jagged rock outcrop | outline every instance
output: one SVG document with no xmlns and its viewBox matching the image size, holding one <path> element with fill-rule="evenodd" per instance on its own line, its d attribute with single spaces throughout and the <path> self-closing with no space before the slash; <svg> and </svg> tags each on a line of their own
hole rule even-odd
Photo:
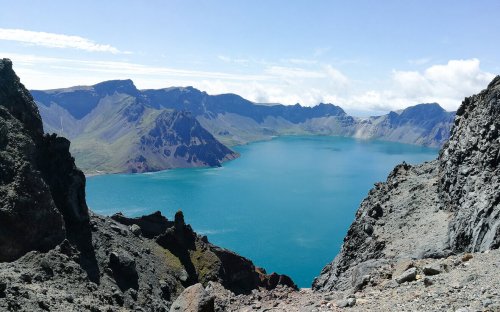
<svg viewBox="0 0 500 312">
<path fill-rule="evenodd" d="M 453 249 L 459 251 L 481 251 L 500 247 L 500 102 L 500 76 L 497 76 L 489 85 L 487 89 L 476 95 L 466 98 L 458 110 L 454 125 L 449 142 L 445 145 L 440 153 L 440 178 L 439 191 L 445 209 L 451 211 L 454 215 L 450 225 L 450 244 Z"/>
<path fill-rule="evenodd" d="M 0 61 L 0 261 L 10 261 L 15 260 L 30 250 L 46 251 L 60 243 L 65 238 L 65 230 L 63 218 L 53 199 L 49 186 L 42 176 L 40 169 L 43 160 L 39 159 L 40 154 L 37 148 L 44 144 L 42 122 L 30 94 L 15 75 L 10 60 L 4 59 Z"/>
<path fill-rule="evenodd" d="M 500 124 L 500 77 L 496 77 L 483 92 L 465 99 L 457 113 L 451 137 L 441 151 L 438 159 L 418 166 L 398 165 L 389 176 L 386 182 L 376 184 L 362 203 L 346 236 L 340 252 L 331 264 L 327 265 L 313 283 L 313 288 L 317 290 L 359 290 L 375 279 L 379 268 L 388 265 L 392 266 L 409 259 L 442 258 L 454 253 L 468 251 L 482 251 L 499 247 L 500 237 L 500 196 L 498 192 L 500 177 L 499 165 L 500 145 L 498 131 Z"/>
<path fill-rule="evenodd" d="M 205 285 L 210 281 L 220 283 L 227 289 L 237 294 L 244 293 L 248 293 L 252 290 L 261 287 L 272 289 L 280 285 L 284 285 L 293 288 L 298 288 L 288 276 L 274 273 L 270 275 L 266 274 L 265 270 L 255 267 L 252 261 L 226 249 L 214 245 L 208 242 L 207 236 L 198 236 L 192 229 L 190 225 L 185 224 L 183 213 L 180 211 L 175 214 L 175 219 L 172 226 L 156 238 L 156 242 L 161 246 L 167 249 L 178 258 L 186 270 L 187 275 L 185 283 L 189 285 L 200 282 Z"/>
<path fill-rule="evenodd" d="M 85 199 L 85 176 L 76 167 L 69 151 L 70 141 L 55 135 L 44 135 L 38 110 L 31 97 L 12 70 L 12 63 L 5 59 L 0 62 L 0 311 L 114 311 L 119 310 L 150 311 L 167 311 L 175 298 L 187 287 L 199 282 L 221 281 L 236 292 L 248 292 L 260 285 L 259 281 L 264 279 L 249 260 L 210 244 L 206 237 L 198 236 L 184 221 L 182 213 L 178 213 L 174 221 L 169 221 L 159 213 L 137 218 L 128 218 L 118 213 L 113 218 L 96 215 L 89 211 Z"/>
<path fill-rule="evenodd" d="M 12 261 L 31 250 L 45 251 L 54 247 L 66 238 L 76 245 L 84 257 L 82 264 L 88 274 L 97 279 L 97 273 L 92 253 L 88 210 L 85 200 L 85 179 L 83 173 L 76 168 L 73 158 L 69 152 L 70 143 L 67 139 L 51 135 L 44 135 L 41 119 L 37 107 L 32 98 L 13 71 L 11 60 L 3 59 L 0 63 L 0 109 L 2 117 L 0 123 L 0 167 L 2 171 L 0 178 L 0 221 L 0 261 Z"/>
<path fill-rule="evenodd" d="M 164 233 L 166 230 L 174 225 L 174 223 L 163 216 L 159 210 L 154 213 L 135 218 L 129 218 L 120 213 L 115 214 L 111 216 L 112 219 L 122 224 L 130 226 L 136 225 L 140 228 L 140 233 L 144 236 L 151 239 Z"/>
</svg>

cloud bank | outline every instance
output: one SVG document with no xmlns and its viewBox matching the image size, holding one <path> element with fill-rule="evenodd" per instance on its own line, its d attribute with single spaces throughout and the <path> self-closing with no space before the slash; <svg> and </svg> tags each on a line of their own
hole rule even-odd
<svg viewBox="0 0 500 312">
<path fill-rule="evenodd" d="M 436 102 L 448 110 L 456 110 L 465 97 L 480 92 L 493 79 L 494 75 L 481 69 L 479 59 L 450 60 L 443 64 L 430 65 L 425 69 L 417 71 L 391 70 L 389 78 L 375 86 L 351 77 L 332 65 L 304 60 L 299 62 L 286 60 L 263 64 L 251 73 L 247 71 L 235 72 L 190 70 L 128 62 L 83 60 L 45 57 L 22 54 L 0 53 L 3 57 L 11 57 L 17 70 L 28 88 L 37 89 L 46 89 L 79 85 L 89 85 L 106 80 L 131 78 L 139 88 L 160 88 L 172 86 L 193 86 L 210 94 L 235 93 L 255 102 L 292 104 L 299 103 L 310 106 L 320 103 L 334 103 L 351 112 L 377 113 L 400 109 L 420 103 Z M 225 62 L 229 60 L 218 57 L 219 61 Z"/>
<path fill-rule="evenodd" d="M 89 39 L 77 36 L 43 32 L 23 30 L 21 29 L 12 29 L 0 28 L 0 40 L 15 41 L 40 46 L 55 48 L 68 48 L 82 50 L 92 52 L 105 52 L 114 54 L 125 53 L 130 53 L 128 52 L 123 52 L 110 45 L 104 44 L 99 44 Z"/>
<path fill-rule="evenodd" d="M 417 103 L 437 102 L 446 109 L 454 111 L 465 97 L 477 93 L 486 87 L 489 82 L 494 78 L 494 74 L 483 71 L 480 67 L 480 60 L 475 59 L 457 60 L 450 60 L 445 64 L 433 65 L 422 71 L 403 71 L 393 70 L 392 75 L 392 79 L 390 88 L 382 91 L 372 90 L 364 94 L 357 100 L 361 102 L 367 103 L 371 102 L 373 106 L 383 109 L 396 109 Z"/>
</svg>

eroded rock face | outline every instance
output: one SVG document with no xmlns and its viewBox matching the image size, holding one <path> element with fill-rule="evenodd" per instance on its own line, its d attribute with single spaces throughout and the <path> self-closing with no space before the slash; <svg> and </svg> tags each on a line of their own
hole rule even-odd
<svg viewBox="0 0 500 312">
<path fill-rule="evenodd" d="M 454 126 L 449 142 L 445 145 L 440 154 L 440 182 L 439 189 L 444 208 L 454 213 L 453 219 L 450 224 L 450 241 L 452 248 L 458 251 L 482 251 L 500 246 L 500 142 L 500 76 L 497 76 L 489 85 L 487 89 L 478 94 L 465 99 L 457 112 Z"/>
<path fill-rule="evenodd" d="M 406 259 L 441 258 L 456 252 L 471 251 L 481 251 L 500 247 L 500 172 L 498 166 L 500 159 L 500 75 L 490 83 L 487 89 L 476 95 L 465 99 L 458 111 L 450 139 L 441 150 L 438 160 L 413 167 L 405 164 L 398 165 L 389 176 L 386 183 L 377 183 L 356 213 L 356 219 L 350 227 L 340 252 L 333 262 L 327 265 L 313 283 L 313 288 L 319 290 L 359 290 L 369 281 L 380 267 L 394 264 L 398 261 Z"/>
<path fill-rule="evenodd" d="M 49 185 L 43 180 L 38 161 L 39 151 L 38 147 L 43 141 L 41 120 L 35 105 L 29 94 L 14 73 L 10 60 L 2 59 L 0 63 L 0 261 L 13 261 L 32 249 L 46 251 L 61 242 L 65 236 L 65 230 L 62 216 L 57 208 L 50 191 Z"/>
<path fill-rule="evenodd" d="M 57 245 L 67 236 L 83 249 L 90 241 L 88 226 L 89 215 L 85 199 L 85 179 L 83 173 L 77 169 L 69 151 L 70 141 L 55 135 L 44 135 L 41 119 L 37 108 L 30 94 L 20 82 L 13 70 L 11 61 L 3 58 L 0 62 L 0 212 L 0 261 L 14 260 L 31 250 L 40 250 L 45 251 Z"/>
</svg>

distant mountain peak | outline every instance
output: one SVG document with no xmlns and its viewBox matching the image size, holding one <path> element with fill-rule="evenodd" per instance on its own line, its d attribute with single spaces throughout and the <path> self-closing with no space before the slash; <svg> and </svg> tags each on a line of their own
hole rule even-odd
<svg viewBox="0 0 500 312">
<path fill-rule="evenodd" d="M 140 91 L 137 89 L 132 80 L 128 79 L 123 80 L 111 80 L 102 82 L 94 85 L 93 88 L 97 93 L 110 95 L 115 93 L 122 93 L 131 95 L 136 96 L 140 94 Z"/>
</svg>

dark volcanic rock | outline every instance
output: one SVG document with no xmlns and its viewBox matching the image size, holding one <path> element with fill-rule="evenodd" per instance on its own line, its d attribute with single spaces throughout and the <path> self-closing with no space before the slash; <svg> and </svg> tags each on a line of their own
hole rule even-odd
<svg viewBox="0 0 500 312">
<path fill-rule="evenodd" d="M 75 167 L 74 159 L 69 152 L 70 142 L 66 139 L 53 134 L 44 136 L 42 144 L 39 147 L 38 160 L 39 168 L 45 181 L 49 185 L 52 196 L 56 205 L 62 214 L 67 225 L 67 230 L 71 230 L 71 225 L 84 224 L 88 223 L 89 219 L 88 210 L 85 199 L 85 177 L 83 173 Z"/>
<path fill-rule="evenodd" d="M 123 252 L 111 252 L 109 260 L 109 266 L 113 272 L 114 277 L 119 287 L 123 291 L 133 288 L 137 290 L 138 286 L 138 275 L 136 267 L 136 263 L 130 254 Z"/>
<path fill-rule="evenodd" d="M 185 285 L 190 285 L 200 282 L 205 285 L 210 281 L 219 282 L 226 288 L 237 294 L 244 293 L 248 293 L 259 287 L 265 287 L 269 289 L 273 289 L 279 285 L 284 285 L 297 289 L 291 278 L 285 275 L 280 275 L 275 273 L 268 275 L 261 269 L 256 268 L 250 260 L 226 249 L 218 247 L 212 244 L 207 242 L 206 237 L 199 236 L 192 230 L 191 226 L 185 224 L 184 217 L 180 210 L 175 214 L 174 226 L 166 230 L 164 234 L 158 236 L 156 240 L 159 245 L 167 249 L 179 258 L 188 274 Z"/>
<path fill-rule="evenodd" d="M 32 249 L 46 251 L 61 242 L 65 236 L 64 224 L 63 219 L 55 204 L 48 185 L 42 178 L 38 159 L 39 153 L 38 146 L 43 145 L 44 140 L 41 121 L 36 107 L 30 95 L 13 72 L 11 62 L 5 59 L 0 62 L 0 261 L 13 261 Z"/>
<path fill-rule="evenodd" d="M 21 83 L 12 68 L 12 62 L 8 59 L 2 59 L 0 62 L 0 104 L 15 118 L 21 123 L 33 140 L 37 140 L 43 133 L 42 121 L 36 105 L 31 95 Z"/>
<path fill-rule="evenodd" d="M 83 173 L 76 168 L 73 158 L 69 152 L 70 144 L 68 140 L 52 135 L 43 135 L 43 130 L 38 110 L 28 91 L 23 86 L 13 71 L 11 62 L 4 59 L 0 64 L 0 173 L 0 199 L 1 203 L 0 234 L 0 260 L 14 260 L 31 249 L 45 251 L 61 242 L 66 236 L 87 256 L 83 263 L 90 274 L 95 275 L 95 262 L 92 258 L 88 210 L 85 200 L 85 179 Z"/>
<path fill-rule="evenodd" d="M 286 286 L 292 289 L 298 290 L 298 288 L 293 281 L 289 276 L 275 273 L 273 273 L 269 275 L 266 274 L 265 270 L 264 270 L 260 268 L 256 268 L 259 273 L 261 281 L 259 286 L 269 290 L 275 289 L 275 288 L 279 286 L 277 285 Z"/>
<path fill-rule="evenodd" d="M 453 219 L 450 224 L 450 241 L 454 250 L 461 251 L 483 251 L 488 249 L 500 247 L 500 140 L 500 76 L 497 76 L 489 85 L 487 89 L 478 94 L 465 99 L 457 112 L 457 116 L 449 142 L 445 145 L 440 154 L 440 195 L 446 209 L 454 213 Z"/>
<path fill-rule="evenodd" d="M 149 215 L 145 215 L 140 217 L 134 218 L 127 218 L 121 213 L 114 214 L 111 218 L 116 221 L 129 226 L 134 225 L 139 225 L 142 235 L 148 238 L 153 238 L 162 234 L 170 227 L 174 225 L 174 223 L 163 216 L 159 210 Z"/>
</svg>

